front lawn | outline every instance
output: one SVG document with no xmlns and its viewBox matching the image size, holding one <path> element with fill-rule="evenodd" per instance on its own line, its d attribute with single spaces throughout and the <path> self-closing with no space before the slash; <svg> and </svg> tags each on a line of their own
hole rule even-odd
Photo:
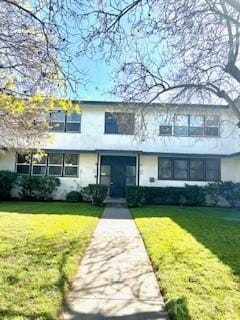
<svg viewBox="0 0 240 320">
<path fill-rule="evenodd" d="M 45 320 L 56 319 L 56 316 L 61 306 L 62 300 L 68 286 L 75 273 L 82 255 L 91 237 L 92 232 L 95 228 L 102 209 L 85 204 L 73 203 L 51 202 L 47 203 L 15 202 L 0 202 L 0 209 L 0 319 L 38 319 Z"/>
<path fill-rule="evenodd" d="M 143 238 L 149 255 L 153 263 L 169 309 L 173 319 L 183 320 L 187 319 L 196 320 L 240 320 L 240 212 L 228 209 L 169 207 L 155 207 L 153 208 L 143 208 L 131 209 Z"/>
</svg>

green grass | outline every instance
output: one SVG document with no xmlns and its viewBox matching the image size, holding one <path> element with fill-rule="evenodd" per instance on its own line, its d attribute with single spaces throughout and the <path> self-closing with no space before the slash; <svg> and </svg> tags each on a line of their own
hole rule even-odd
<svg viewBox="0 0 240 320">
<path fill-rule="evenodd" d="M 92 207 L 86 204 L 82 204 L 54 202 L 50 203 L 24 202 L 1 202 L 0 208 L 0 319 L 38 319 L 45 320 L 56 319 L 56 316 L 60 309 L 63 298 L 76 271 L 84 250 L 90 239 L 102 210 L 101 208 Z"/>
<path fill-rule="evenodd" d="M 192 208 L 168 207 L 155 207 L 153 208 L 143 208 L 131 209 L 138 227 L 143 237 L 147 250 L 152 261 L 170 312 L 172 319 L 213 320 L 240 320 L 240 212 L 228 209 Z"/>
</svg>

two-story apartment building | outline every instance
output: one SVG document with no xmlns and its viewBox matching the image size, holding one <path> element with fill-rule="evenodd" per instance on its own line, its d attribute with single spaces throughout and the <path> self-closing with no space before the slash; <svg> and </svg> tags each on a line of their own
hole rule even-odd
<svg viewBox="0 0 240 320">
<path fill-rule="evenodd" d="M 64 199 L 67 192 L 76 190 L 91 183 L 105 184 L 109 186 L 109 194 L 113 197 L 125 197 L 125 185 L 156 186 L 184 186 L 185 183 L 195 185 L 203 185 L 209 182 L 222 180 L 240 182 L 240 130 L 236 125 L 239 121 L 228 106 L 191 104 L 186 105 L 168 104 L 153 104 L 149 106 L 142 104 L 129 105 L 124 103 L 112 102 L 80 101 L 81 114 L 74 113 L 69 117 L 65 112 L 56 110 L 51 113 L 51 119 L 53 127 L 53 141 L 44 147 L 47 156 L 37 160 L 33 155 L 29 157 L 9 151 L 0 155 L 0 170 L 8 170 L 15 171 L 20 174 L 58 176 L 61 180 L 61 185 L 55 195 L 55 199 Z"/>
</svg>

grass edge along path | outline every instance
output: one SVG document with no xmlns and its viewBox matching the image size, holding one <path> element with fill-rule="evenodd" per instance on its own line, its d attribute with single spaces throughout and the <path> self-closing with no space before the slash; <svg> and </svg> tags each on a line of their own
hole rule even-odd
<svg viewBox="0 0 240 320">
<path fill-rule="evenodd" d="M 144 208 L 136 208 L 131 210 L 144 241 L 147 251 L 152 262 L 161 287 L 172 319 L 183 320 L 189 319 L 194 320 L 236 320 L 240 319 L 240 224 L 234 222 L 233 218 L 240 219 L 240 213 L 229 209 L 166 207 Z M 228 220 L 230 215 L 232 221 Z"/>
<path fill-rule="evenodd" d="M 79 263 L 95 229 L 99 217 L 103 209 L 82 203 L 47 202 L 43 203 L 33 202 L 0 202 L 0 319 L 5 320 L 20 320 L 27 319 L 50 320 L 56 319 L 59 312 L 65 295 L 77 270 Z"/>
</svg>

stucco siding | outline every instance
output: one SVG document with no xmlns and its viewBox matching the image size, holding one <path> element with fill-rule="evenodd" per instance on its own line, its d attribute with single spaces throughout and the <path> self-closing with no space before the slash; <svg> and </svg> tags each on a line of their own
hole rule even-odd
<svg viewBox="0 0 240 320">
<path fill-rule="evenodd" d="M 0 170 L 4 170 L 15 171 L 16 153 L 14 152 L 1 152 L 0 155 Z"/>
<path fill-rule="evenodd" d="M 240 157 L 235 157 L 237 158 L 226 158 L 222 159 L 221 164 L 221 171 L 222 181 L 227 181 L 240 182 Z"/>
<path fill-rule="evenodd" d="M 84 103 L 81 107 L 81 133 L 54 133 L 50 144 L 46 145 L 46 149 L 85 150 L 131 150 L 147 152 L 182 153 L 211 154 L 230 154 L 239 151 L 240 147 L 239 137 L 240 131 L 236 126 L 237 120 L 235 116 L 231 110 L 222 109 L 200 109 L 188 107 L 184 108 L 178 108 L 166 110 L 161 110 L 149 109 L 144 118 L 146 122 L 146 135 L 144 136 L 142 132 L 138 113 L 136 113 L 136 130 L 138 134 L 133 136 L 129 135 L 107 134 L 104 133 L 105 123 L 105 112 L 113 111 L 128 112 L 134 112 L 134 108 L 120 108 L 114 109 L 108 106 L 103 105 L 99 107 L 93 106 L 84 106 Z M 159 127 L 162 122 L 161 118 L 165 115 L 164 111 L 168 113 L 171 118 L 175 113 L 182 114 L 211 115 L 220 115 L 220 137 L 187 137 L 165 136 L 159 136 Z"/>
</svg>

